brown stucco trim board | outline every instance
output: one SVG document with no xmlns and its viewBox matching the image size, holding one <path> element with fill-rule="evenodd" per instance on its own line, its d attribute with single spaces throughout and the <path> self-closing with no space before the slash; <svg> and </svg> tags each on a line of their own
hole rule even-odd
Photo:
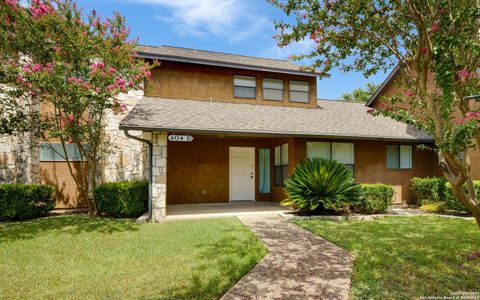
<svg viewBox="0 0 480 300">
<path fill-rule="evenodd" d="M 214 66 L 232 68 L 237 68 L 249 70 L 260 71 L 265 71 L 281 73 L 315 77 L 322 77 L 329 78 L 331 74 L 322 74 L 314 72 L 295 71 L 284 69 L 278 68 L 256 67 L 243 64 L 218 62 L 211 60 L 204 60 L 200 59 L 186 58 L 175 56 L 164 55 L 148 53 L 146 52 L 138 51 L 136 56 L 140 58 L 149 59 L 153 59 L 171 61 L 187 63 L 193 63 L 197 64 Z"/>
</svg>

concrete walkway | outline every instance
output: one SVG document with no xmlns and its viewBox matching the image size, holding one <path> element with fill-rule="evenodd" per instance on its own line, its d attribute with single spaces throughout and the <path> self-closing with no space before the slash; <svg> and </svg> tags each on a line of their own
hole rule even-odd
<svg viewBox="0 0 480 300">
<path fill-rule="evenodd" d="M 280 216 L 270 215 L 266 216 L 239 216 L 240 220 L 255 233 L 268 248 L 269 252 L 258 264 L 222 297 L 223 300 L 238 299 L 348 299 L 353 258 L 347 251 L 293 224 L 289 223 Z"/>
</svg>

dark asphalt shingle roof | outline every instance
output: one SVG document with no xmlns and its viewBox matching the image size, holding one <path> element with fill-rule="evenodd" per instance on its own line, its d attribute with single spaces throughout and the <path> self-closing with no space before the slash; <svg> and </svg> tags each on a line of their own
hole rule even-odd
<svg viewBox="0 0 480 300">
<path fill-rule="evenodd" d="M 311 76 L 317 76 L 318 74 L 303 70 L 301 66 L 288 60 L 273 59 L 248 56 L 218 52 L 192 49 L 186 48 L 167 46 L 155 46 L 141 45 L 136 48 L 137 56 L 147 58 L 155 58 L 161 60 L 184 61 L 194 63 L 216 65 L 228 67 L 234 67 L 258 70 L 273 71 L 287 73 L 301 74 Z"/>
<path fill-rule="evenodd" d="M 217 102 L 149 97 L 143 97 L 139 104 L 120 122 L 120 129 L 136 129 L 149 131 L 194 132 L 260 134 L 269 135 L 335 137 L 352 138 L 398 140 L 423 141 L 432 141 L 431 137 L 425 133 L 409 125 L 384 117 L 379 116 L 375 117 L 367 113 L 368 108 L 362 103 L 356 103 L 319 100 L 317 108 L 305 108 Z"/>
</svg>

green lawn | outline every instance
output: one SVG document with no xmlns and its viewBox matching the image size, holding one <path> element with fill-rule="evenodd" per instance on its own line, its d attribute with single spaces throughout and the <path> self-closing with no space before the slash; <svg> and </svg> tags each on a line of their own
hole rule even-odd
<svg viewBox="0 0 480 300">
<path fill-rule="evenodd" d="M 265 248 L 252 233 L 235 218 L 170 222 L 159 224 L 136 224 L 128 220 L 113 220 L 101 218 L 94 219 L 82 216 L 63 216 L 18 223 L 0 224 L 0 299 L 37 299 L 41 298 L 58 299 L 217 299 L 258 262 L 267 252 Z"/>
<path fill-rule="evenodd" d="M 352 285 L 352 295 L 354 299 L 410 299 L 422 296 L 450 296 L 454 291 L 480 292 L 480 230 L 473 221 L 449 218 L 417 216 L 419 217 L 393 217 L 383 218 L 371 221 L 348 221 L 340 222 L 317 220 L 296 221 L 295 223 L 332 242 L 348 250 L 356 256 Z"/>
</svg>

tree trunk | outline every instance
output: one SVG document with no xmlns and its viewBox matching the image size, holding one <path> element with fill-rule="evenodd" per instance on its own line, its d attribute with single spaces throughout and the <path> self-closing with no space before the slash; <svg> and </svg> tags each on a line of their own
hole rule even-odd
<svg viewBox="0 0 480 300">
<path fill-rule="evenodd" d="M 444 153 L 440 152 L 438 154 L 439 158 L 440 166 L 445 177 L 450 183 L 452 188 L 452 191 L 457 200 L 470 211 L 475 219 L 478 226 L 480 229 L 480 205 L 477 199 L 477 194 L 474 185 L 473 181 L 469 172 L 469 168 L 465 168 L 464 170 L 460 170 L 453 165 L 449 160 Z M 468 155 L 465 155 L 466 164 L 468 165 L 469 159 Z"/>
</svg>

